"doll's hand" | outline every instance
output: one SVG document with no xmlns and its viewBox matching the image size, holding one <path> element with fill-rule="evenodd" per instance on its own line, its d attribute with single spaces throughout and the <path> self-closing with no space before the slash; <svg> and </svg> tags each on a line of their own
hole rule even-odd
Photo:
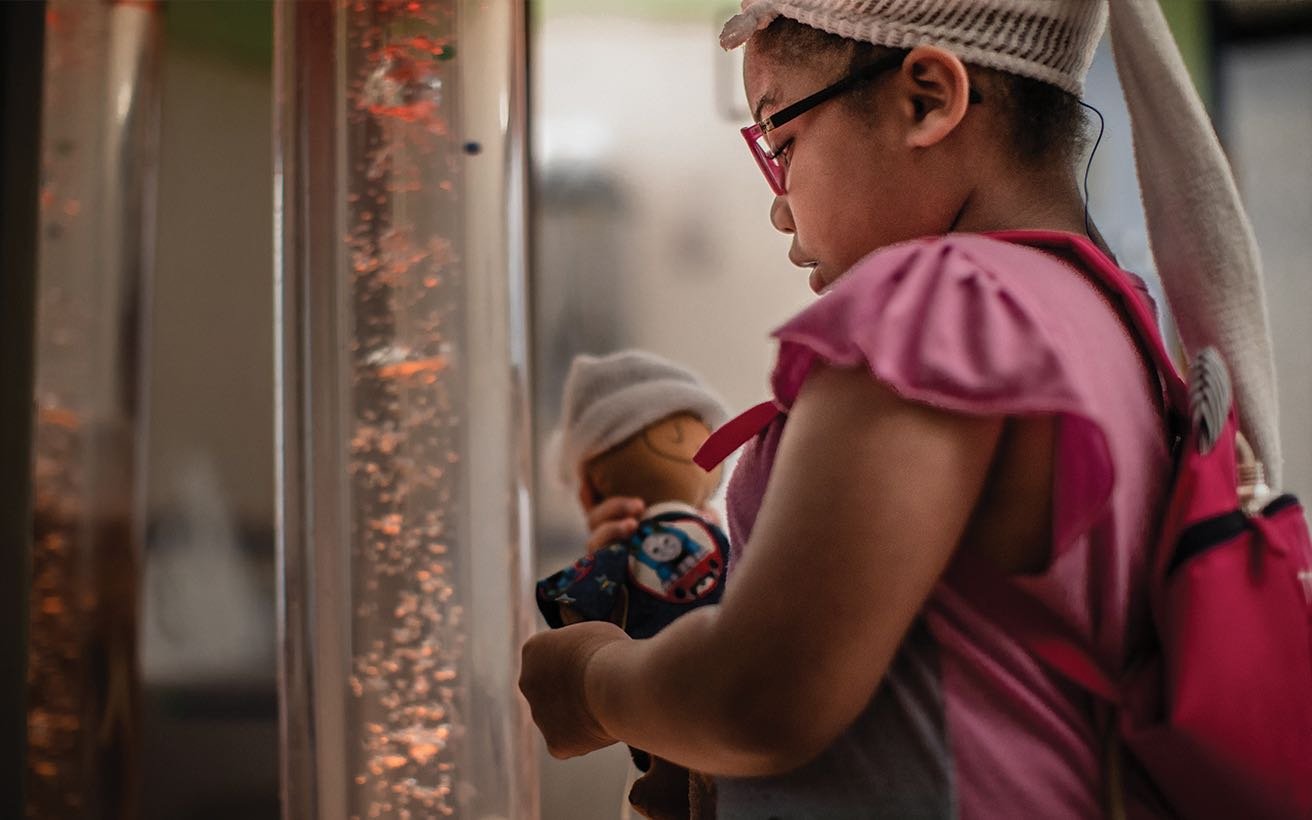
<svg viewBox="0 0 1312 820">
<path fill-rule="evenodd" d="M 645 509 L 645 504 L 641 499 L 616 496 L 608 498 L 593 506 L 587 512 L 587 525 L 590 533 L 586 545 L 587 553 L 591 555 L 612 543 L 625 539 L 636 531 L 640 517 Z"/>
<path fill-rule="evenodd" d="M 535 635 L 523 645 L 519 687 L 529 704 L 533 718 L 543 735 L 552 756 L 561 759 L 582 755 L 617 742 L 607 735 L 588 707 L 585 689 L 585 673 L 588 662 L 597 651 L 615 641 L 628 640 L 628 636 L 615 625 L 605 622 L 586 622 Z"/>
</svg>

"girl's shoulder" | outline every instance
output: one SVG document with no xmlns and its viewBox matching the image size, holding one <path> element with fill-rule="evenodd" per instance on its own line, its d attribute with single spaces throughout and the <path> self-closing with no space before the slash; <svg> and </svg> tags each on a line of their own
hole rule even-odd
<svg viewBox="0 0 1312 820">
<path fill-rule="evenodd" d="M 905 396 L 973 414 L 1077 411 L 1083 345 L 1091 344 L 1088 335 L 1120 334 L 1118 317 L 1096 285 L 1066 260 L 1046 252 L 983 235 L 954 234 L 908 242 L 882 249 L 864 258 L 817 300 L 775 331 L 781 347 L 773 379 L 776 397 L 785 406 L 790 405 L 817 359 L 836 366 L 867 365 L 874 376 Z"/>
</svg>

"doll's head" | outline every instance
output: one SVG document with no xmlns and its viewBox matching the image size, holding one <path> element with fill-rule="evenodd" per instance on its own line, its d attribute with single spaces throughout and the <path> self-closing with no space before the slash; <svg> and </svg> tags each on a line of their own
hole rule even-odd
<svg viewBox="0 0 1312 820">
<path fill-rule="evenodd" d="M 693 457 L 711 433 L 710 426 L 691 413 L 679 413 L 649 425 L 620 444 L 584 463 L 581 473 L 585 506 L 611 496 L 639 497 L 649 506 L 665 501 L 680 501 L 699 509 L 704 507 L 719 485 L 721 474 L 719 467 L 709 473 L 693 462 Z"/>
<path fill-rule="evenodd" d="M 723 422 L 727 414 L 721 401 L 691 372 L 660 357 L 640 351 L 625 351 L 602 357 L 580 356 L 574 360 L 564 389 L 560 435 L 562 478 L 582 482 L 580 498 L 585 507 L 614 495 L 642 498 L 648 505 L 666 501 L 679 501 L 701 508 L 719 485 L 721 470 L 707 473 L 691 460 L 712 429 Z"/>
</svg>

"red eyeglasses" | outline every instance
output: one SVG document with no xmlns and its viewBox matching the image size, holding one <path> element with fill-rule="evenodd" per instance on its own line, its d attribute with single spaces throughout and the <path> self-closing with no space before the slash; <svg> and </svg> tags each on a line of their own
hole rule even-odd
<svg viewBox="0 0 1312 820">
<path fill-rule="evenodd" d="M 786 183 L 787 167 L 782 160 L 780 151 L 773 149 L 766 138 L 769 133 L 825 102 L 851 89 L 860 83 L 901 65 L 908 52 L 896 52 L 858 69 L 843 79 L 779 111 L 772 116 L 741 129 L 742 134 L 773 192 L 781 197 L 787 190 Z M 969 99 L 971 103 L 982 102 L 982 97 L 972 87 Z"/>
</svg>

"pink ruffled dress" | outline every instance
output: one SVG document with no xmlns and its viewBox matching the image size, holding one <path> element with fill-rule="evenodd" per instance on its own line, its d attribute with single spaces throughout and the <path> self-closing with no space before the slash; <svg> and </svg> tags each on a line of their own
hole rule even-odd
<svg viewBox="0 0 1312 820">
<path fill-rule="evenodd" d="M 867 257 L 818 300 L 774 333 L 781 346 L 772 379 L 775 404 L 783 411 L 749 442 L 728 487 L 728 508 L 734 564 L 751 560 L 749 541 L 791 405 L 815 364 L 858 367 L 909 400 L 972 415 L 1050 415 L 1058 417 L 1051 565 L 1043 574 L 1000 580 L 1031 596 L 1090 645 L 1106 669 L 1119 669 L 1147 636 L 1147 553 L 1170 466 L 1159 394 L 1135 342 L 1102 288 L 1077 267 L 1073 255 L 1016 244 L 1023 236 L 956 234 L 894 246 Z M 955 578 L 963 571 L 959 560 L 939 582 L 868 707 L 853 725 L 817 759 L 787 776 L 720 779 L 719 816 L 724 820 L 776 818 L 1102 818 L 1104 745 L 1094 704 L 1082 692 L 1051 674 L 1004 630 Z M 1131 790 L 1131 815 L 1152 816 Z M 1046 243 L 1086 242 L 1080 237 L 1046 234 Z"/>
</svg>

